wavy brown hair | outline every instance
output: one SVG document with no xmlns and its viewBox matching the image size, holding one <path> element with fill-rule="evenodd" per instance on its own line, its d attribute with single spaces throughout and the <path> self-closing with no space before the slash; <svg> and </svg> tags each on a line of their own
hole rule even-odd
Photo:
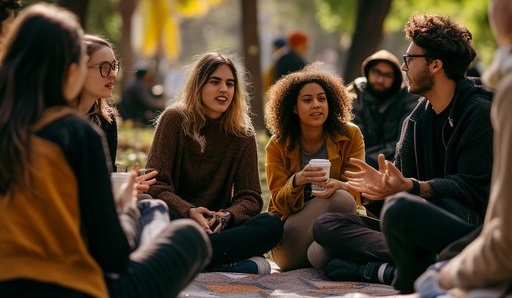
<svg viewBox="0 0 512 298">
<path fill-rule="evenodd" d="M 423 14 L 414 14 L 409 19 L 404 27 L 404 31 L 407 39 L 410 40 L 423 49 L 429 63 L 434 59 L 440 59 L 443 63 L 443 68 L 448 78 L 457 81 L 465 77 L 466 72 L 470 64 L 476 56 L 472 43 L 472 34 L 467 28 L 455 22 L 446 16 Z"/>
<path fill-rule="evenodd" d="M 25 9 L 15 20 L 7 35 L 2 53 L 0 55 L 0 195 L 9 195 L 10 191 L 16 187 L 26 187 L 30 184 L 29 172 L 31 167 L 30 156 L 32 126 L 41 116 L 45 109 L 55 106 L 68 106 L 69 104 L 63 93 L 68 70 L 73 63 L 79 63 L 82 52 L 81 47 L 82 29 L 75 15 L 68 11 L 53 5 L 42 3 L 33 5 Z"/>
<path fill-rule="evenodd" d="M 321 63 L 317 62 L 306 67 L 302 70 L 286 75 L 279 80 L 267 90 L 268 97 L 268 101 L 266 105 L 266 125 L 270 132 L 277 138 L 279 142 L 285 142 L 287 138 L 291 138 L 291 146 L 288 150 L 293 149 L 293 145 L 300 135 L 300 130 L 299 117 L 293 110 L 297 103 L 299 93 L 303 86 L 309 83 L 317 83 L 324 89 L 328 102 L 329 113 L 323 126 L 326 133 L 338 133 L 345 134 L 345 124 L 353 118 L 352 112 L 352 100 L 345 88 L 343 79 L 339 76 L 333 73 L 320 70 Z"/>
</svg>

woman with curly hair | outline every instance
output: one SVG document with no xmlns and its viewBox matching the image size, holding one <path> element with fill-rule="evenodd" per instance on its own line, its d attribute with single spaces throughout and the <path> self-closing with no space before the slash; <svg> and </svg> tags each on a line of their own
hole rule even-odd
<svg viewBox="0 0 512 298">
<path fill-rule="evenodd" d="M 312 229 L 317 216 L 329 212 L 356 213 L 357 206 L 361 206 L 359 194 L 348 190 L 344 174 L 345 170 L 355 171 L 359 169 L 348 159 L 353 158 L 364 160 L 365 155 L 363 137 L 358 127 L 351 123 L 351 100 L 347 93 L 341 78 L 337 75 L 319 70 L 319 64 L 315 63 L 302 70 L 285 76 L 273 85 L 268 91 L 269 99 L 266 108 L 266 119 L 268 128 L 272 136 L 266 147 L 266 170 L 268 186 L 271 193 L 268 211 L 277 214 L 284 223 L 284 233 L 280 242 L 271 252 L 272 258 L 282 270 L 291 270 L 311 266 L 307 255 L 316 253 Z M 320 168 L 309 165 L 310 159 L 328 159 L 331 163 L 330 173 L 327 180 Z M 323 183 L 324 191 L 312 192 L 311 183 Z"/>
</svg>

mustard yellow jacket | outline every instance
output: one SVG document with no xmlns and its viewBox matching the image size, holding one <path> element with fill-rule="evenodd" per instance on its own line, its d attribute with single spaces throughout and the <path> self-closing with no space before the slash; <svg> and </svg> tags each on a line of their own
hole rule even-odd
<svg viewBox="0 0 512 298">
<path fill-rule="evenodd" d="M 271 196 L 269 201 L 268 212 L 277 214 L 283 221 L 290 215 L 300 210 L 304 207 L 304 194 L 303 190 L 304 186 L 294 187 L 293 184 L 294 175 L 301 170 L 300 157 L 300 147 L 297 141 L 292 151 L 287 150 L 290 141 L 289 139 L 284 143 L 279 143 L 274 136 L 269 141 L 266 147 L 266 173 L 267 181 Z M 347 135 L 335 134 L 328 134 L 326 139 L 328 159 L 331 161 L 330 177 L 342 181 L 347 181 L 344 171 L 359 171 L 358 167 L 349 161 L 350 158 L 365 159 L 365 151 L 363 137 L 359 128 L 354 123 L 346 123 L 346 129 Z M 360 197 L 360 193 L 351 191 L 358 205 L 361 205 Z"/>
</svg>

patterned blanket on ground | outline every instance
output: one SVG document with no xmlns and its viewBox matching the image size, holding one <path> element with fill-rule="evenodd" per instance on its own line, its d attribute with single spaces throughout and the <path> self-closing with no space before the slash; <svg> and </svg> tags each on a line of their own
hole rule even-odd
<svg viewBox="0 0 512 298">
<path fill-rule="evenodd" d="M 340 282 L 328 281 L 318 274 L 316 270 L 309 268 L 307 269 L 301 269 L 285 272 L 279 272 L 272 269 L 272 274 L 266 275 L 259 275 L 235 273 L 222 273 L 218 272 L 206 273 L 201 273 L 187 288 L 182 291 L 178 297 L 182 298 L 187 297 L 201 298 L 206 297 L 320 297 L 341 297 L 346 294 L 351 293 L 362 293 L 374 296 L 386 296 L 398 294 L 396 290 L 389 286 L 379 284 L 375 284 L 355 282 Z"/>
</svg>

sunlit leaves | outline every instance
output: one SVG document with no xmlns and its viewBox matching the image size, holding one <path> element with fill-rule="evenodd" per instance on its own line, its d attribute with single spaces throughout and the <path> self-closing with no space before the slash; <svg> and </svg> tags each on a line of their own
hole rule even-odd
<svg viewBox="0 0 512 298">
<path fill-rule="evenodd" d="M 134 37 L 136 46 L 142 55 L 150 57 L 156 55 L 160 49 L 165 57 L 172 61 L 177 59 L 181 51 L 181 38 L 179 28 L 179 23 L 181 19 L 202 16 L 207 13 L 211 6 L 223 2 L 222 0 L 141 0 L 137 9 L 134 24 L 134 32 L 139 35 Z"/>
</svg>

